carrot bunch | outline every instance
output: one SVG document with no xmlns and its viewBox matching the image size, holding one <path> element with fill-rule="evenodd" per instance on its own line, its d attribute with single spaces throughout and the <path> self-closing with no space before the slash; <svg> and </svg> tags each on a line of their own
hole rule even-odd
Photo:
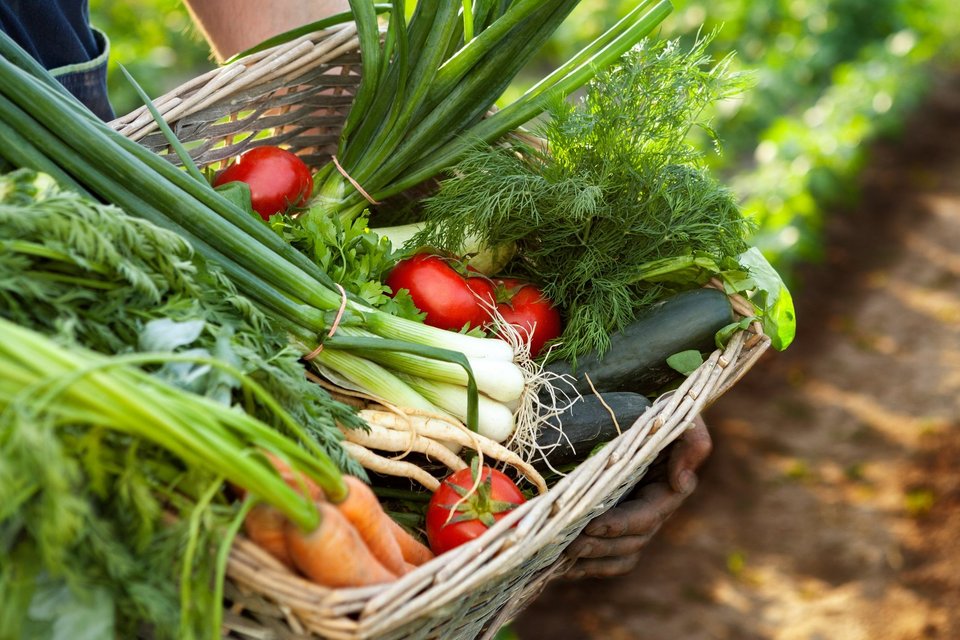
<svg viewBox="0 0 960 640">
<path fill-rule="evenodd" d="M 310 531 L 304 531 L 273 507 L 265 504 L 256 505 L 248 514 L 243 525 L 249 538 L 294 571 L 298 571 L 314 582 L 329 587 L 353 587 L 380 584 L 392 581 L 433 557 L 433 553 L 388 516 L 371 488 L 354 476 L 342 476 L 347 490 L 344 498 L 334 502 L 311 478 L 293 472 L 281 459 L 270 456 L 270 460 L 287 484 L 315 502 L 320 518 L 319 526 Z"/>
</svg>

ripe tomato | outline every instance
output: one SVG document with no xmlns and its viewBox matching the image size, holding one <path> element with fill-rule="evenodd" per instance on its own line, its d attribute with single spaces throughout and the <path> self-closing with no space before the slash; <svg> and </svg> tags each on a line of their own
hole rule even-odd
<svg viewBox="0 0 960 640">
<path fill-rule="evenodd" d="M 545 343 L 560 336 L 562 332 L 562 324 L 559 312 L 536 286 L 516 279 L 507 278 L 495 281 L 496 288 L 497 310 L 507 322 L 519 328 L 524 337 L 532 333 L 530 340 L 531 356 L 535 357 L 539 355 Z"/>
<path fill-rule="evenodd" d="M 290 207 L 299 207 L 306 203 L 312 193 L 313 181 L 309 168 L 294 154 L 278 147 L 262 146 L 252 149 L 242 154 L 236 163 L 229 166 L 216 177 L 213 185 L 218 186 L 230 182 L 238 181 L 246 183 L 250 188 L 253 209 L 266 221 L 274 214 L 286 211 Z"/>
<path fill-rule="evenodd" d="M 428 506 L 426 517 L 426 532 L 430 547 L 436 554 L 440 554 L 478 537 L 496 522 L 525 501 L 525 497 L 510 478 L 501 472 L 484 465 L 481 471 L 476 463 L 472 467 L 451 474 L 434 493 Z M 477 491 L 469 494 L 479 472 L 481 481 Z"/>
<path fill-rule="evenodd" d="M 434 327 L 456 331 L 469 324 L 471 328 L 482 326 L 488 319 L 488 313 L 480 303 L 481 299 L 493 301 L 493 284 L 484 277 L 467 277 L 455 268 L 457 263 L 435 255 L 418 254 L 397 263 L 384 282 L 394 292 L 404 289 L 408 290 L 415 305 L 426 314 L 425 323 Z"/>
</svg>

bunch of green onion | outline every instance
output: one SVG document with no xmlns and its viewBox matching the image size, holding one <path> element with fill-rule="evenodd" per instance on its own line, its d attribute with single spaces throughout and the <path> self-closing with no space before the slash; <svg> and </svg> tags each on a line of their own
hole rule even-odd
<svg viewBox="0 0 960 640">
<path fill-rule="evenodd" d="M 81 190 L 182 235 L 204 256 L 218 265 L 244 294 L 290 333 L 293 342 L 324 372 L 394 405 L 437 413 L 448 412 L 501 442 L 513 431 L 513 413 L 494 410 L 498 403 L 516 403 L 527 389 L 524 372 L 513 362 L 517 354 L 507 342 L 447 332 L 380 312 L 343 293 L 324 271 L 231 200 L 210 187 L 190 161 L 186 173 L 99 122 L 8 37 L 0 33 L 0 156 L 12 165 L 47 172 L 65 186 Z M 456 0 L 419 1 L 408 25 L 403 0 L 393 2 L 387 36 L 381 45 L 376 5 L 363 0 L 350 0 L 360 36 L 364 76 L 341 139 L 340 154 L 344 170 L 379 199 L 398 193 L 444 170 L 477 140 L 493 141 L 541 112 L 546 101 L 572 92 L 652 30 L 670 12 L 669 2 L 643 2 L 602 36 L 512 104 L 482 120 L 509 81 L 576 4 L 576 0 L 520 0 L 512 3 L 478 0 L 465 12 Z M 324 215 L 363 210 L 367 201 L 338 173 L 325 166 L 318 175 L 321 186 L 317 207 L 307 215 Z M 333 335 L 328 334 L 343 305 L 344 312 Z M 491 408 L 482 419 L 477 415 L 480 402 Z"/>
<path fill-rule="evenodd" d="M 362 62 L 362 80 L 339 143 L 338 156 L 342 172 L 329 163 L 319 172 L 316 209 L 324 213 L 361 212 L 368 203 L 343 174 L 349 175 L 376 201 L 391 197 L 434 177 L 457 162 L 468 149 L 480 142 L 492 142 L 520 127 L 542 112 L 549 102 L 567 96 L 590 80 L 599 70 L 615 62 L 666 18 L 672 8 L 668 0 L 641 0 L 620 21 L 514 101 L 484 118 L 519 71 L 531 60 L 580 0 L 419 0 L 407 23 L 405 0 L 392 2 L 386 38 L 381 41 L 374 4 L 363 0 L 350 0 L 360 39 Z"/>
</svg>

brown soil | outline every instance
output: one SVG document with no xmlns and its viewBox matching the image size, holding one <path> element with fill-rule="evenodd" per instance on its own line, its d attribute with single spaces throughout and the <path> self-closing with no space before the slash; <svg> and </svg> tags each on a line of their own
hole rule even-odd
<svg viewBox="0 0 960 640">
<path fill-rule="evenodd" d="M 795 292 L 801 329 L 793 347 L 783 354 L 770 354 L 707 414 L 716 449 L 701 475 L 700 487 L 645 551 L 639 567 L 622 578 L 553 583 L 515 625 L 523 640 L 550 639 L 737 640 L 903 640 L 960 638 L 960 382 L 960 79 L 944 80 L 898 142 L 874 146 L 863 181 L 861 204 L 853 211 L 838 212 L 828 220 L 825 262 L 803 270 Z"/>
</svg>

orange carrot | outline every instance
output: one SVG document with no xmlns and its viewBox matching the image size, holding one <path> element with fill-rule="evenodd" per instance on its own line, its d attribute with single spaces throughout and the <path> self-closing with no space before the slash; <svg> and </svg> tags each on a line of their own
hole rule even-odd
<svg viewBox="0 0 960 640">
<path fill-rule="evenodd" d="M 287 547 L 295 565 L 302 573 L 316 583 L 330 587 L 348 587 L 374 585 L 394 581 L 398 576 L 386 569 L 370 551 L 357 531 L 337 508 L 325 502 L 318 502 L 317 506 L 320 513 L 321 523 L 315 530 L 305 534 L 292 523 L 287 522 L 284 530 Z"/>
<path fill-rule="evenodd" d="M 288 464 L 272 453 L 264 452 L 270 463 L 274 466 L 287 485 L 296 490 L 302 494 L 306 489 L 308 498 L 315 501 L 324 499 L 325 495 L 323 489 L 314 481 L 304 474 L 295 472 Z"/>
<path fill-rule="evenodd" d="M 293 569 L 294 565 L 287 548 L 284 531 L 284 527 L 287 519 L 278 509 L 266 504 L 257 504 L 249 512 L 244 521 L 244 529 L 251 540 L 289 568 Z"/>
<path fill-rule="evenodd" d="M 432 559 L 434 555 L 431 550 L 420 542 L 399 524 L 388 516 L 389 525 L 392 534 L 399 544 L 404 560 L 415 567 L 423 564 Z"/>
<path fill-rule="evenodd" d="M 378 499 L 369 486 L 356 477 L 344 475 L 343 478 L 348 487 L 348 495 L 342 502 L 335 504 L 339 510 L 356 529 L 374 556 L 389 570 L 397 575 L 403 575 L 406 571 L 402 551 L 388 524 L 391 520 L 384 511 Z"/>
</svg>

